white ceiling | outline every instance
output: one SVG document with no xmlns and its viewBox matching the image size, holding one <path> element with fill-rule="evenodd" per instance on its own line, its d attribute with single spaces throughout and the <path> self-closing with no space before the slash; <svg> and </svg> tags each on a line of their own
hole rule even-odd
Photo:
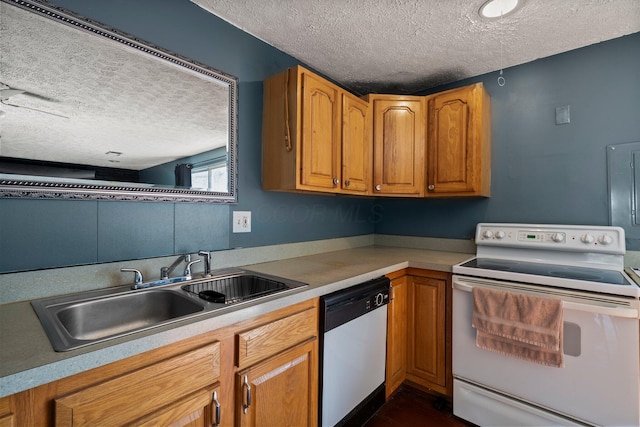
<svg viewBox="0 0 640 427">
<path fill-rule="evenodd" d="M 484 0 L 191 0 L 197 4 L 230 23 L 294 57 L 328 77 L 360 93 L 375 92 L 409 93 L 446 83 L 502 69 L 640 31 L 640 0 L 523 0 L 515 12 L 492 21 L 479 17 L 478 11 Z"/>
</svg>

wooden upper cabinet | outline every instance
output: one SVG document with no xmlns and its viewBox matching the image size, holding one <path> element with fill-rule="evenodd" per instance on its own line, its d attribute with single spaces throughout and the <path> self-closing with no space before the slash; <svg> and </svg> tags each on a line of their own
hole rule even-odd
<svg viewBox="0 0 640 427">
<path fill-rule="evenodd" d="M 370 160 L 366 129 L 367 104 L 330 82 L 298 65 L 264 81 L 263 138 L 263 172 L 262 185 L 265 190 L 328 192 L 333 193 L 351 192 L 362 193 L 368 190 L 370 170 L 368 164 Z"/>
<path fill-rule="evenodd" d="M 369 95 L 364 98 L 370 102 L 373 136 L 373 195 L 410 197 L 422 197 L 425 193 L 425 119 L 426 115 L 425 96 Z"/>
<path fill-rule="evenodd" d="M 303 187 L 312 187 L 312 189 L 325 188 L 333 191 L 339 183 L 339 167 L 341 146 L 340 141 L 340 104 L 341 100 L 338 88 L 331 84 L 308 72 L 302 72 L 302 98 L 298 128 L 301 132 L 299 144 L 301 158 L 300 181 Z"/>
<path fill-rule="evenodd" d="M 434 94 L 428 98 L 427 196 L 490 196 L 490 159 L 490 99 L 482 84 L 481 83 Z"/>
<path fill-rule="evenodd" d="M 481 83 L 450 90 L 427 96 L 412 96 L 371 94 L 360 98 L 298 65 L 264 81 L 262 186 L 265 190 L 337 193 L 394 197 L 454 197 L 489 196 L 491 176 L 491 125 L 490 98 Z"/>
<path fill-rule="evenodd" d="M 344 192 L 366 194 L 371 189 L 371 162 L 372 152 L 367 123 L 368 103 L 344 91 L 342 95 L 342 173 L 341 188 Z"/>
</svg>

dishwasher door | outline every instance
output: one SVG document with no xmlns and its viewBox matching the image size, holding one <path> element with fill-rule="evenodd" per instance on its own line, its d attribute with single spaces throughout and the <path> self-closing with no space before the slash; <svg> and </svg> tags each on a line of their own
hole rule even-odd
<svg viewBox="0 0 640 427">
<path fill-rule="evenodd" d="M 389 297 L 389 279 L 379 278 L 321 298 L 321 329 L 324 333 L 321 337 L 321 351 L 320 400 L 321 398 L 320 426 L 360 426 L 384 404 L 385 396 L 384 382 L 385 378 L 387 307 Z"/>
</svg>

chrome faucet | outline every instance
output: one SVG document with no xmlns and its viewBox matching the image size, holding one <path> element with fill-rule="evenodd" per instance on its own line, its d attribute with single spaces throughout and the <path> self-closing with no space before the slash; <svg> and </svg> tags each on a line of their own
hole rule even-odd
<svg viewBox="0 0 640 427">
<path fill-rule="evenodd" d="M 198 255 L 202 256 L 204 261 L 204 277 L 208 277 L 211 276 L 211 253 L 207 251 L 203 250 L 202 250 L 198 252 Z"/>
<path fill-rule="evenodd" d="M 143 282 L 143 278 L 142 274 L 139 270 L 131 268 L 121 268 L 120 272 L 131 272 L 135 274 L 134 281 L 134 285 L 137 286 L 141 285 Z"/>
<path fill-rule="evenodd" d="M 182 255 L 171 264 L 171 266 L 167 267 L 162 267 L 161 269 L 160 278 L 163 279 L 169 279 L 170 274 L 171 274 L 178 265 L 184 261 L 188 263 L 190 262 L 190 254 L 184 254 L 186 255 Z"/>
<path fill-rule="evenodd" d="M 161 268 L 161 275 L 160 279 L 162 280 L 170 278 L 170 275 L 178 265 L 180 265 L 183 261 L 187 263 L 183 275 L 185 279 L 190 280 L 192 277 L 191 266 L 196 263 L 201 262 L 200 260 L 191 261 L 191 257 L 189 253 L 184 255 L 182 255 L 175 260 L 171 266 Z"/>
</svg>

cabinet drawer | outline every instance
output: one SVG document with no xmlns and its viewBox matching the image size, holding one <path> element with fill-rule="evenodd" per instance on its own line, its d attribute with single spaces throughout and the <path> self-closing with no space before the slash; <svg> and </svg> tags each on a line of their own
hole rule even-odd
<svg viewBox="0 0 640 427">
<path fill-rule="evenodd" d="M 236 334 L 237 352 L 237 366 L 242 368 L 282 351 L 317 335 L 317 311 L 314 307 L 289 316 L 240 333 Z"/>
<path fill-rule="evenodd" d="M 129 423 L 153 413 L 162 408 L 174 403 L 195 392 L 208 387 L 216 382 L 220 374 L 220 343 L 217 342 L 188 352 L 86 388 L 55 400 L 56 426 L 71 426 L 120 425 Z"/>
</svg>

